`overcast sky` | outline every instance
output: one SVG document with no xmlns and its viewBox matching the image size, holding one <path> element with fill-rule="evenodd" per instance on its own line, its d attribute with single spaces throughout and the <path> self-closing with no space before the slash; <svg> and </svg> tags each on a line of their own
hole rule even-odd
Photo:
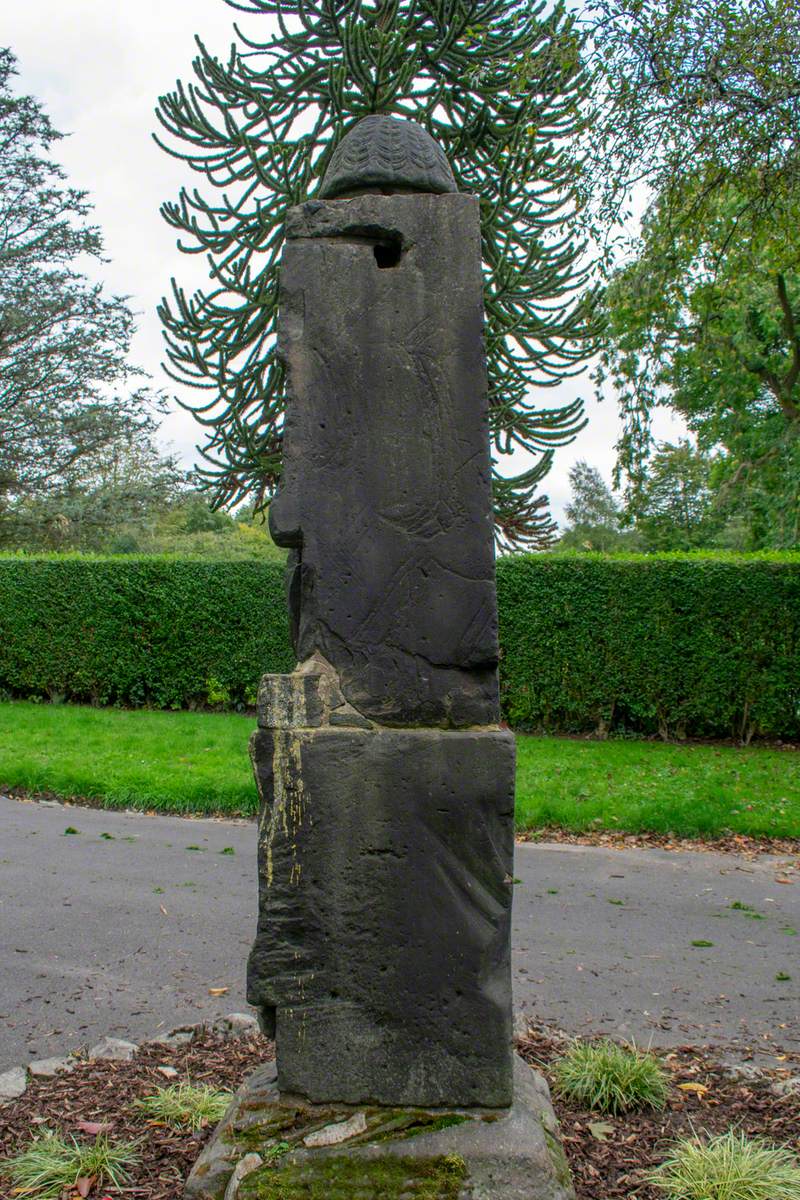
<svg viewBox="0 0 800 1200">
<path fill-rule="evenodd" d="M 131 356 L 172 396 L 177 390 L 161 370 L 162 338 L 156 307 L 174 275 L 191 287 L 200 282 L 200 262 L 178 253 L 174 232 L 159 218 L 159 205 L 188 181 L 193 172 L 161 151 L 152 140 L 156 99 L 179 79 L 189 80 L 197 33 L 210 49 L 224 56 L 233 37 L 233 11 L 221 0 L 50 0 L 23 3 L 4 0 L 0 42 L 10 47 L 18 57 L 17 90 L 33 94 L 43 102 L 55 126 L 70 136 L 56 145 L 55 153 L 75 186 L 89 191 L 110 261 L 101 274 L 110 292 L 128 295 L 139 322 Z M 577 459 L 588 459 L 610 483 L 618 421 L 613 403 L 595 404 L 587 374 L 541 396 L 544 407 L 579 394 L 586 398 L 589 424 L 572 445 L 557 452 L 554 466 L 544 485 L 550 496 L 554 515 L 560 519 L 569 496 L 568 470 Z M 187 465 L 194 461 L 199 429 L 191 416 L 174 406 L 162 429 L 164 443 L 179 452 Z M 675 432 L 669 421 L 661 419 L 658 429 L 662 437 Z"/>
</svg>

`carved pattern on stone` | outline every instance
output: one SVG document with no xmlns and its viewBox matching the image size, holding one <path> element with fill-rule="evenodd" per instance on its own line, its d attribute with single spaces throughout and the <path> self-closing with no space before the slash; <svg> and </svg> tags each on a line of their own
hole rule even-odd
<svg viewBox="0 0 800 1200">
<path fill-rule="evenodd" d="M 402 121 L 385 115 L 373 115 L 364 118 L 344 137 L 334 152 L 324 178 L 320 196 L 330 198 L 372 187 L 380 187 L 387 190 L 412 190 L 438 193 L 458 191 L 451 168 L 442 149 L 423 127 L 412 121 Z"/>
</svg>

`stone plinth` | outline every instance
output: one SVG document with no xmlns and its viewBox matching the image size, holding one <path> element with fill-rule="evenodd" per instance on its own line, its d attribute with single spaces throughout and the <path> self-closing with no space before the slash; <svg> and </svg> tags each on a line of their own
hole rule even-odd
<svg viewBox="0 0 800 1200">
<path fill-rule="evenodd" d="M 503 1110 L 350 1107 L 342 1105 L 314 1105 L 278 1090 L 273 1063 L 258 1069 L 243 1085 L 213 1138 L 196 1163 L 186 1187 L 186 1200 L 223 1200 L 237 1163 L 247 1172 L 233 1190 L 237 1200 L 296 1200 L 317 1194 L 331 1200 L 396 1200 L 421 1194 L 428 1200 L 574 1200 L 574 1192 L 546 1082 L 518 1058 L 514 1070 L 514 1106 Z"/>
<path fill-rule="evenodd" d="M 277 1036 L 280 1089 L 322 1102 L 503 1107 L 511 1104 L 510 923 L 513 860 L 514 742 L 509 731 L 363 728 L 339 692 L 330 667 L 313 674 L 267 677 L 262 685 L 260 720 L 274 726 L 257 730 L 250 746 L 263 805 L 259 841 L 260 908 L 257 938 L 249 961 L 248 1000 L 260 1010 L 265 1029 Z"/>
</svg>

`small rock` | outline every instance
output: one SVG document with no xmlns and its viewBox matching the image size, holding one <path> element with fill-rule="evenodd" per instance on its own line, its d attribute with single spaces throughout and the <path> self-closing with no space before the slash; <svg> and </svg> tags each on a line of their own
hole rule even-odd
<svg viewBox="0 0 800 1200">
<path fill-rule="evenodd" d="M 214 1022 L 213 1031 L 228 1037 L 248 1037 L 259 1033 L 259 1026 L 257 1018 L 252 1014 L 235 1012 L 228 1014 Z"/>
<path fill-rule="evenodd" d="M 262 1164 L 262 1157 L 256 1153 L 248 1153 L 238 1162 L 224 1192 L 224 1200 L 236 1200 L 239 1185 L 244 1177 L 259 1168 Z"/>
<path fill-rule="evenodd" d="M 203 1028 L 200 1024 L 197 1026 L 180 1028 L 152 1039 L 154 1043 L 175 1048 L 190 1044 L 194 1039 L 196 1032 Z"/>
<path fill-rule="evenodd" d="M 0 1075 L 0 1106 L 20 1097 L 25 1093 L 27 1086 L 27 1074 L 25 1069 L 21 1067 L 14 1067 Z"/>
<path fill-rule="evenodd" d="M 731 1078 L 738 1081 L 747 1082 L 757 1081 L 763 1077 L 764 1071 L 754 1063 L 742 1062 L 733 1060 L 729 1060 L 722 1063 L 723 1068 L 726 1074 Z"/>
<path fill-rule="evenodd" d="M 773 1082 L 770 1089 L 775 1095 L 783 1097 L 790 1096 L 800 1096 L 800 1076 L 795 1075 L 784 1079 Z"/>
<path fill-rule="evenodd" d="M 177 1077 L 179 1073 L 177 1069 L 168 1065 L 160 1065 L 156 1068 L 163 1077 L 168 1079 L 172 1079 Z"/>
<path fill-rule="evenodd" d="M 365 1113 L 359 1111 L 346 1121 L 330 1125 L 310 1133 L 303 1139 L 304 1145 L 309 1148 L 325 1147 L 338 1144 L 367 1131 L 367 1123 Z"/>
<path fill-rule="evenodd" d="M 138 1049 L 138 1045 L 129 1041 L 110 1037 L 106 1037 L 89 1051 L 89 1059 L 103 1059 L 121 1061 L 131 1061 Z"/>
<path fill-rule="evenodd" d="M 68 1073 L 75 1069 L 76 1064 L 74 1059 L 63 1057 L 53 1057 L 34 1061 L 29 1064 L 28 1069 L 31 1075 L 39 1077 L 51 1077 L 61 1073 Z"/>
</svg>

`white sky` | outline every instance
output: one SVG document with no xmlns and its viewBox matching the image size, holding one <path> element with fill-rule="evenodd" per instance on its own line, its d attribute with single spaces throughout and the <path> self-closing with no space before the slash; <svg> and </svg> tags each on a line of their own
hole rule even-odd
<svg viewBox="0 0 800 1200">
<path fill-rule="evenodd" d="M 221 0 L 31 0 L 1 0 L 0 44 L 9 46 L 17 56 L 19 72 L 14 89 L 40 98 L 57 129 L 71 136 L 58 143 L 53 154 L 68 172 L 72 185 L 89 191 L 110 261 L 100 274 L 110 292 L 129 296 L 139 324 L 131 359 L 146 369 L 171 397 L 177 390 L 161 369 L 162 337 L 156 307 L 174 274 L 189 290 L 201 282 L 201 261 L 178 253 L 174 232 L 158 215 L 159 204 L 175 195 L 194 173 L 156 147 L 151 135 L 156 127 L 154 110 L 159 94 L 172 89 L 176 79 L 189 80 L 197 33 L 211 50 L 224 56 L 232 39 L 234 12 Z M 572 445 L 556 452 L 555 464 L 544 485 L 558 520 L 569 497 L 568 470 L 575 461 L 586 458 L 610 482 L 619 423 L 613 401 L 595 404 L 588 374 L 542 393 L 542 406 L 550 407 L 577 394 L 586 399 L 589 424 Z M 188 466 L 196 459 L 194 448 L 202 433 L 192 417 L 175 406 L 162 427 L 164 445 L 178 451 Z M 679 429 L 663 412 L 656 425 L 659 437 L 675 437 Z M 255 19 L 262 30 L 265 18 Z"/>
</svg>

